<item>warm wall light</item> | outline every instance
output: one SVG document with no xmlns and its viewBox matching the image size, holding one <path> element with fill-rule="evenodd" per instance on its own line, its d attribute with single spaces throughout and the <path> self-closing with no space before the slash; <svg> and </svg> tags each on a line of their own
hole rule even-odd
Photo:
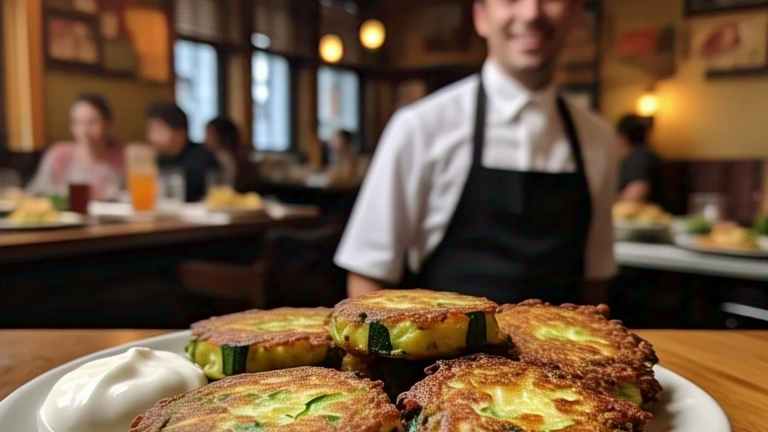
<svg viewBox="0 0 768 432">
<path fill-rule="evenodd" d="M 361 43 L 365 48 L 372 50 L 377 50 L 383 45 L 386 39 L 386 32 L 384 24 L 380 21 L 375 19 L 368 19 L 361 26 L 359 35 Z"/>
<path fill-rule="evenodd" d="M 329 63 L 337 63 L 343 58 L 344 52 L 343 40 L 338 35 L 332 34 L 325 34 L 320 40 L 319 50 L 320 56 L 323 60 Z"/>
<path fill-rule="evenodd" d="M 660 102 L 658 96 L 654 93 L 649 91 L 645 93 L 638 99 L 636 109 L 638 115 L 645 117 L 651 117 L 655 116 L 658 112 L 660 107 Z"/>
</svg>

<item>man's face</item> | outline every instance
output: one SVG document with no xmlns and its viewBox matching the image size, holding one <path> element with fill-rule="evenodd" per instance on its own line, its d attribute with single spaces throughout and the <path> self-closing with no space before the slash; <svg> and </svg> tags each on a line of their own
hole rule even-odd
<svg viewBox="0 0 768 432">
<path fill-rule="evenodd" d="M 147 122 L 147 142 L 161 155 L 175 155 L 180 150 L 179 141 L 183 146 L 183 138 L 181 141 L 179 135 L 183 135 L 183 131 L 179 131 L 172 128 L 162 120 L 149 118 Z"/>
<path fill-rule="evenodd" d="M 510 73 L 531 72 L 542 70 L 553 65 L 563 45 L 568 32 L 583 5 L 583 0 L 477 0 L 474 6 L 474 19 L 477 32 L 487 40 L 490 57 L 494 59 Z"/>
</svg>

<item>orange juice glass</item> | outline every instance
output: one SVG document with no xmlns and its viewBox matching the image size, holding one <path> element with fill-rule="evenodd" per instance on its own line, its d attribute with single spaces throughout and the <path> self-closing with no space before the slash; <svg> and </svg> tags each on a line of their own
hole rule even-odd
<svg viewBox="0 0 768 432">
<path fill-rule="evenodd" d="M 128 186 L 131 198 L 133 209 L 139 212 L 150 211 L 154 210 L 157 199 L 157 174 L 149 172 L 134 172 L 128 174 Z"/>
<path fill-rule="evenodd" d="M 156 205 L 158 192 L 158 171 L 155 159 L 155 153 L 151 147 L 142 145 L 131 145 L 126 150 L 126 158 L 127 178 L 128 188 L 134 210 L 138 212 L 146 212 L 153 211 Z"/>
</svg>

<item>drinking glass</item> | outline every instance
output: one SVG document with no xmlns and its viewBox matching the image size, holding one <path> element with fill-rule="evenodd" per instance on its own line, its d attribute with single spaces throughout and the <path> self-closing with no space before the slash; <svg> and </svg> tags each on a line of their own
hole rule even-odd
<svg viewBox="0 0 768 432">
<path fill-rule="evenodd" d="M 174 211 L 179 210 L 185 201 L 186 193 L 186 186 L 184 172 L 179 169 L 164 169 L 160 171 L 160 204 L 164 209 Z"/>
<path fill-rule="evenodd" d="M 692 193 L 689 199 L 689 213 L 693 215 L 700 215 L 712 223 L 717 223 L 725 218 L 725 198 L 722 194 L 716 193 Z"/>
<path fill-rule="evenodd" d="M 158 170 L 155 158 L 155 152 L 151 147 L 139 145 L 131 145 L 126 150 L 126 163 L 128 188 L 133 208 L 137 212 L 150 212 L 154 210 L 156 206 L 158 195 Z"/>
</svg>

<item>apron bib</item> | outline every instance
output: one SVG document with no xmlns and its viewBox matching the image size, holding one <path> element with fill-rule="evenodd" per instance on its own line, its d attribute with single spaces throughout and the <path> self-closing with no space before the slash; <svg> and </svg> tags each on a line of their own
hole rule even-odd
<svg viewBox="0 0 768 432">
<path fill-rule="evenodd" d="M 576 166 L 576 173 L 552 173 L 495 169 L 482 166 L 484 146 L 487 97 L 481 80 L 479 84 L 474 124 L 472 165 L 459 202 L 441 242 L 422 264 L 420 272 L 410 276 L 406 285 L 487 297 L 499 303 L 516 302 L 529 298 L 538 298 L 557 303 L 578 300 L 584 279 L 584 258 L 592 210 L 591 199 L 579 140 L 570 111 L 562 98 L 558 97 L 557 106 Z"/>
</svg>

